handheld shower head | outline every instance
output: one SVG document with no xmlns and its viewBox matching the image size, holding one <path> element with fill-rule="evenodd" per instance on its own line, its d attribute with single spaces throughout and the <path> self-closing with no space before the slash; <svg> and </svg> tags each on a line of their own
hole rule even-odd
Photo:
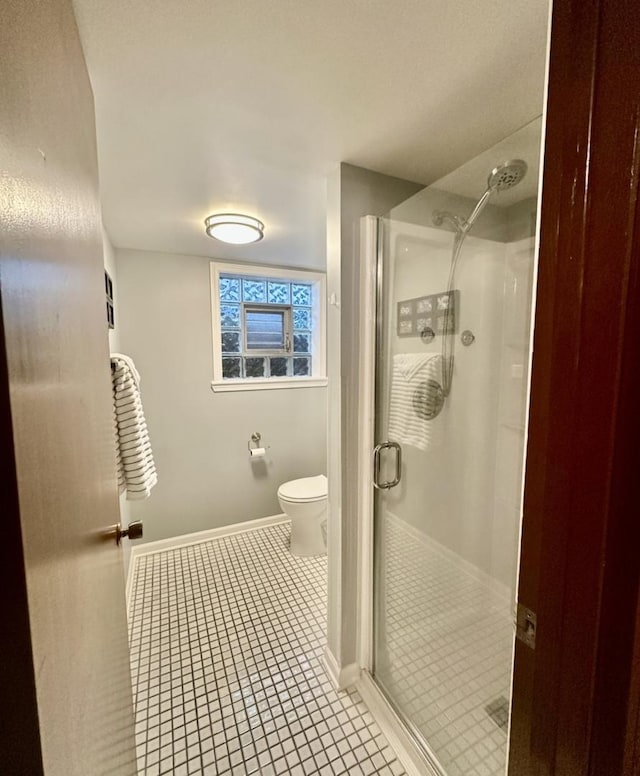
<svg viewBox="0 0 640 776">
<path fill-rule="evenodd" d="M 520 158 L 502 163 L 492 170 L 488 177 L 486 190 L 478 201 L 472 212 L 467 219 L 445 211 L 434 211 L 433 216 L 433 221 L 436 226 L 440 226 L 446 221 L 452 224 L 455 230 L 460 234 L 466 234 L 471 228 L 484 209 L 493 193 L 510 189 L 520 183 L 525 176 L 528 168 L 526 162 Z"/>
<path fill-rule="evenodd" d="M 506 162 L 494 168 L 488 177 L 486 190 L 476 205 L 472 213 L 466 221 L 464 231 L 469 231 L 469 230 L 483 210 L 492 194 L 509 189 L 517 185 L 524 177 L 527 171 L 527 163 L 523 160 L 518 159 Z"/>
<path fill-rule="evenodd" d="M 489 190 L 494 191 L 502 191 L 513 187 L 520 183 L 526 174 L 528 168 L 526 162 L 520 159 L 516 159 L 504 163 L 494 168 L 488 177 L 487 184 Z"/>
</svg>

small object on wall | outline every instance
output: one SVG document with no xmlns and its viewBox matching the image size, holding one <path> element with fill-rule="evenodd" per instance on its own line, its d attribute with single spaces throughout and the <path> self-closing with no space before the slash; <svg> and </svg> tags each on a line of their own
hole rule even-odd
<svg viewBox="0 0 640 776">
<path fill-rule="evenodd" d="M 432 342 L 435 338 L 435 334 L 434 330 L 430 327 L 426 327 L 420 332 L 420 336 L 424 344 L 428 344 Z"/>
<path fill-rule="evenodd" d="M 258 432 L 254 432 L 251 437 L 248 443 L 248 448 L 251 459 L 265 458 L 266 454 L 267 447 L 260 446 L 261 438 L 261 434 Z"/>
<path fill-rule="evenodd" d="M 439 382 L 433 379 L 429 379 L 420 382 L 414 391 L 412 399 L 412 405 L 415 412 L 418 417 L 424 420 L 433 420 L 439 415 L 443 408 L 445 399 L 443 390 Z"/>
<path fill-rule="evenodd" d="M 104 273 L 105 279 L 106 307 L 108 326 L 111 330 L 115 328 L 114 304 L 113 291 L 113 283 L 106 269 Z"/>
<path fill-rule="evenodd" d="M 475 336 L 472 331 L 467 329 L 462 332 L 461 337 L 461 342 L 463 346 L 470 346 L 475 340 Z"/>
<path fill-rule="evenodd" d="M 436 334 L 445 334 L 445 326 L 448 334 L 456 334 L 460 294 L 459 290 L 455 290 L 401 301 L 397 303 L 397 336 L 402 337 L 421 337 L 424 342 L 431 342 Z"/>
</svg>

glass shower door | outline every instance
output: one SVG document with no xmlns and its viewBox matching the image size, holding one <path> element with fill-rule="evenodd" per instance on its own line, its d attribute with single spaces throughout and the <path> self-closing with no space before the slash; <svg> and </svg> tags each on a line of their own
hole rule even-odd
<svg viewBox="0 0 640 776">
<path fill-rule="evenodd" d="M 379 222 L 378 350 L 377 354 L 374 549 L 374 678 L 437 768 L 448 776 L 505 774 L 514 642 L 514 610 L 518 564 L 538 174 L 541 124 L 538 120 L 393 210 Z"/>
</svg>

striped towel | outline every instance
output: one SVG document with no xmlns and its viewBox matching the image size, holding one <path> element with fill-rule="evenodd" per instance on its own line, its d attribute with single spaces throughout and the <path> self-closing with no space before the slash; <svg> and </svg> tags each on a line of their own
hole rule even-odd
<svg viewBox="0 0 640 776">
<path fill-rule="evenodd" d="M 425 451 L 437 442 L 437 432 L 440 424 L 438 417 L 429 420 L 420 415 L 421 402 L 424 398 L 425 387 L 429 379 L 441 384 L 442 380 L 441 368 L 442 358 L 440 354 L 425 354 L 403 353 L 394 355 L 391 391 L 389 406 L 388 436 L 390 440 L 403 444 L 412 446 Z"/>
<path fill-rule="evenodd" d="M 147 498 L 157 481 L 157 476 L 140 394 L 140 377 L 132 360 L 128 357 L 117 353 L 111 355 L 111 365 L 114 402 L 114 419 L 116 442 L 116 457 L 118 484 L 121 493 L 126 490 L 128 500 L 139 500 Z"/>
</svg>

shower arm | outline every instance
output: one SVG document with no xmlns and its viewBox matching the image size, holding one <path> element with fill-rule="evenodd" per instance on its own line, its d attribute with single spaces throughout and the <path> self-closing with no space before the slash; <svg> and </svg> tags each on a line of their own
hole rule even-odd
<svg viewBox="0 0 640 776">
<path fill-rule="evenodd" d="M 447 211 L 436 211 L 433 215 L 433 221 L 436 226 L 440 226 L 446 221 L 451 223 L 457 234 L 466 234 L 471 228 L 486 206 L 490 197 L 493 193 L 494 189 L 488 187 L 476 204 L 472 212 L 467 219 L 461 217 Z"/>
<path fill-rule="evenodd" d="M 447 211 L 437 211 L 433 213 L 433 221 L 436 226 L 441 226 L 446 220 L 454 225 L 455 233 L 447 289 L 448 304 L 444 317 L 444 326 L 442 336 L 442 367 L 443 393 L 445 397 L 449 396 L 452 384 L 455 343 L 455 337 L 450 325 L 451 311 L 453 304 L 453 289 L 455 282 L 455 271 L 465 237 L 483 211 L 493 193 L 512 188 L 520 182 L 527 172 L 527 163 L 520 159 L 515 159 L 497 166 L 491 172 L 487 181 L 487 188 L 478 201 L 470 215 L 466 220 L 457 215 Z"/>
<path fill-rule="evenodd" d="M 473 211 L 464 223 L 463 229 L 465 233 L 471 228 L 486 206 L 490 197 L 491 197 L 495 189 L 491 188 L 487 188 L 486 190 L 478 201 Z"/>
<path fill-rule="evenodd" d="M 442 358 L 442 386 L 444 397 L 448 397 L 451 389 L 453 374 L 453 367 L 455 344 L 454 334 L 450 332 L 450 320 L 453 301 L 453 290 L 456 267 L 467 232 L 467 229 L 460 229 L 455 234 L 447 288 L 448 304 L 444 314 L 441 354 Z"/>
</svg>

